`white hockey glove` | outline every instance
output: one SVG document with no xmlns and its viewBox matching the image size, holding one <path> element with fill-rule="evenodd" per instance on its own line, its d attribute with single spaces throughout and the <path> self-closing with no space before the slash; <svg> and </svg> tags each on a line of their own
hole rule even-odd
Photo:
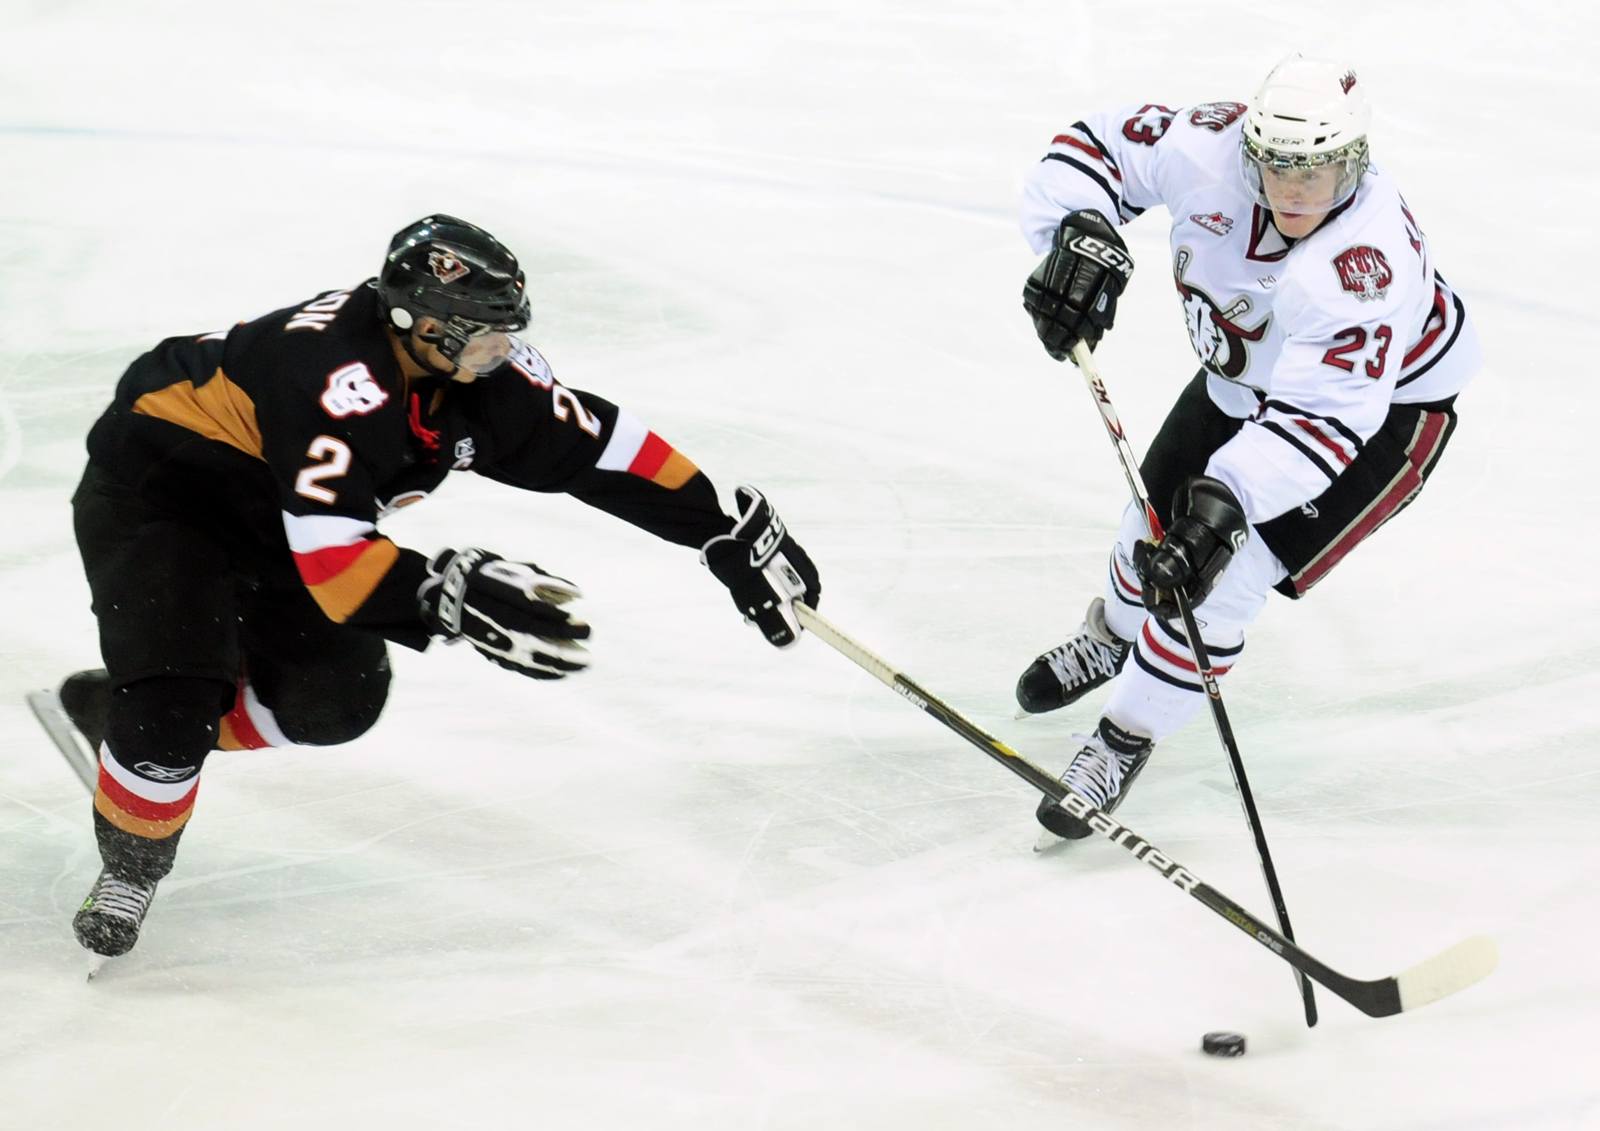
<svg viewBox="0 0 1600 1131">
<path fill-rule="evenodd" d="M 749 623 L 754 623 L 770 643 L 781 648 L 793 644 L 802 631 L 792 604 L 802 598 L 814 608 L 820 597 L 820 576 L 807 554 L 792 537 L 763 495 L 753 487 L 742 485 L 734 489 L 738 515 L 730 533 L 710 539 L 701 550 L 701 561 L 730 591 L 735 604 Z"/>
<path fill-rule="evenodd" d="M 589 654 L 580 642 L 590 637 L 590 627 L 559 607 L 582 595 L 568 580 L 546 574 L 536 565 L 508 561 L 480 548 L 440 551 L 428 565 L 429 576 L 419 592 L 423 619 L 431 633 L 452 642 L 463 638 L 490 661 L 535 679 L 559 679 L 588 667 Z"/>
</svg>

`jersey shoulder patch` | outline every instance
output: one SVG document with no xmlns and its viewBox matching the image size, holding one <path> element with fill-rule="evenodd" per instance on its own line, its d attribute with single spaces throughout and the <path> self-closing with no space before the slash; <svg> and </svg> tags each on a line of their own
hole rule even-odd
<svg viewBox="0 0 1600 1131">
<path fill-rule="evenodd" d="M 1385 298 L 1394 279 L 1394 271 L 1382 250 L 1371 244 L 1355 244 L 1345 248 L 1334 255 L 1331 261 L 1342 290 L 1354 295 L 1360 302 L 1379 301 Z"/>
<path fill-rule="evenodd" d="M 1192 108 L 1186 117 L 1190 126 L 1219 133 L 1244 115 L 1248 108 L 1245 103 L 1230 101 L 1201 103 Z"/>
<path fill-rule="evenodd" d="M 554 383 L 553 370 L 547 361 L 537 349 L 520 339 L 512 337 L 512 349 L 506 363 L 509 368 L 540 388 L 550 388 Z"/>
</svg>

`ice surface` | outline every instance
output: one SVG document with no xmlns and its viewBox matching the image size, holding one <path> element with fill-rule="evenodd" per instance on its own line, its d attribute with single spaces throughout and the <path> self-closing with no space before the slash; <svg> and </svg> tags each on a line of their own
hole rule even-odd
<svg viewBox="0 0 1600 1131">
<path fill-rule="evenodd" d="M 0 1126 L 7 1128 L 916 1128 L 1600 1128 L 1597 817 L 1595 374 L 1596 15 L 1590 5 L 1309 4 L 847 3 L 47 3 L 12 0 L 2 15 L 0 263 Z M 1471 933 L 1499 939 L 1502 968 L 1483 985 L 1412 1015 L 1373 1022 L 1324 993 L 1322 1026 L 1303 1030 L 1288 968 L 1106 843 L 1034 857 L 1031 796 L 1014 779 L 815 641 L 779 655 L 743 626 L 693 557 L 560 497 L 523 496 L 466 478 L 385 527 L 418 549 L 479 541 L 579 579 L 596 632 L 594 671 L 556 687 L 521 681 L 458 650 L 398 654 L 395 696 L 379 728 L 349 748 L 218 756 L 137 951 L 87 986 L 67 920 L 97 872 L 86 801 L 21 700 L 97 654 L 67 511 L 84 433 L 128 359 L 164 335 L 215 328 L 370 273 L 394 228 L 438 208 L 490 225 L 529 263 L 539 344 L 564 380 L 627 404 L 728 487 L 747 479 L 765 488 L 823 568 L 829 617 L 1035 760 L 1057 766 L 1092 713 L 1016 723 L 1010 685 L 1025 662 L 1073 628 L 1098 579 L 1125 487 L 1076 378 L 1043 357 L 1018 306 L 1029 258 L 1012 219 L 1021 174 L 1060 127 L 1104 104 L 1245 97 L 1279 53 L 1303 44 L 1354 56 L 1378 106 L 1373 139 L 1478 322 L 1491 364 L 1463 402 L 1460 431 L 1423 500 L 1298 606 L 1270 605 L 1226 691 L 1300 939 L 1317 957 L 1358 978 L 1391 974 Z M 1223 757 L 1204 720 L 1163 746 L 1120 817 L 1259 915 L 1270 912 Z M 1100 362 L 1137 445 L 1194 367 L 1165 276 L 1161 217 L 1130 229 L 1141 267 Z M 1244 1060 L 1204 1058 L 1199 1035 L 1223 1027 L 1249 1034 Z"/>
</svg>

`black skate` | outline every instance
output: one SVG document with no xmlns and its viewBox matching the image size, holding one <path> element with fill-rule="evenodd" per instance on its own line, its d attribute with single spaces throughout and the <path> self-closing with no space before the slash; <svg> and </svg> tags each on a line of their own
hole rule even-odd
<svg viewBox="0 0 1600 1131">
<path fill-rule="evenodd" d="M 1132 644 L 1116 636 L 1106 625 L 1103 599 L 1095 598 L 1088 608 L 1084 622 L 1076 636 L 1037 658 L 1020 677 L 1016 686 L 1016 696 L 1019 706 L 1029 715 L 1055 710 L 1075 702 L 1088 692 L 1109 682 L 1124 666 Z"/>
<path fill-rule="evenodd" d="M 108 674 L 104 668 L 75 672 L 64 680 L 57 694 L 65 712 L 93 750 L 98 751 L 103 741 L 109 711 L 111 686 Z"/>
<path fill-rule="evenodd" d="M 1150 756 L 1154 745 L 1151 739 L 1129 733 L 1102 718 L 1095 734 L 1087 738 L 1060 779 L 1064 786 L 1103 812 L 1111 812 L 1119 805 Z M 1047 832 L 1040 837 L 1036 851 L 1056 842 L 1053 838 L 1082 839 L 1093 833 L 1088 825 L 1068 813 L 1047 796 L 1041 799 L 1035 815 Z"/>
<path fill-rule="evenodd" d="M 99 749 L 103 740 L 110 700 L 110 680 L 104 669 L 77 672 L 67 678 L 59 689 L 31 692 L 26 695 L 26 701 L 69 765 L 91 793 L 95 791 L 98 777 Z"/>
<path fill-rule="evenodd" d="M 137 941 L 142 924 L 156 889 L 156 884 L 144 884 L 117 876 L 108 870 L 102 870 L 94 886 L 74 917 L 73 926 L 77 939 L 83 947 L 103 958 L 116 957 L 127 953 Z"/>
</svg>

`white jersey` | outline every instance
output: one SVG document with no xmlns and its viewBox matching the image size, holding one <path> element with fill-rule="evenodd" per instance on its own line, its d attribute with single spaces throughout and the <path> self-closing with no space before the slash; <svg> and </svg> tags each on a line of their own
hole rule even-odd
<svg viewBox="0 0 1600 1131">
<path fill-rule="evenodd" d="M 1095 208 L 1115 224 L 1127 223 L 1151 207 L 1164 204 L 1171 214 L 1171 268 L 1193 346 L 1208 376 L 1208 392 L 1219 409 L 1247 423 L 1211 457 L 1206 471 L 1234 491 L 1252 524 L 1269 520 L 1322 494 L 1382 424 L 1391 403 L 1433 403 L 1458 394 L 1479 366 L 1479 350 L 1461 301 L 1434 269 L 1428 243 L 1392 181 L 1375 168 L 1368 169 L 1353 197 L 1307 238 L 1287 241 L 1246 187 L 1240 163 L 1242 102 L 1221 102 L 1176 109 L 1150 104 L 1089 117 L 1055 138 L 1050 151 L 1028 175 L 1022 210 L 1022 230 L 1035 253 L 1046 253 L 1062 217 L 1072 210 Z"/>
</svg>

